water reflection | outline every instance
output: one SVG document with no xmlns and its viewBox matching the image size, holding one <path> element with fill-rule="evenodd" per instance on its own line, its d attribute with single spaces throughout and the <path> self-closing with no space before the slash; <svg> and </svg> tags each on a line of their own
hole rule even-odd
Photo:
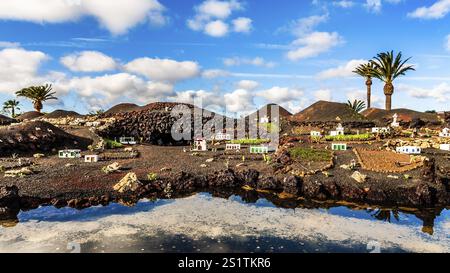
<svg viewBox="0 0 450 273">
<path fill-rule="evenodd" d="M 67 243 L 78 242 L 83 252 L 268 252 L 367 252 L 367 243 L 374 240 L 383 244 L 383 252 L 424 251 L 449 251 L 448 224 L 448 210 L 443 210 L 441 216 L 431 211 L 410 211 L 398 208 L 392 209 L 372 208 L 355 204 L 281 199 L 267 193 L 234 192 L 214 191 L 171 200 L 164 199 L 142 200 L 131 206 L 115 203 L 105 206 L 97 206 L 80 210 L 47 206 L 19 213 L 16 226 L 7 228 L 0 227 L 0 251 L 67 252 Z M 432 224 L 437 224 L 436 233 L 432 236 L 426 233 L 421 233 L 420 227 L 425 223 L 424 219 L 432 219 Z M 428 218 L 423 215 L 433 215 Z"/>
</svg>

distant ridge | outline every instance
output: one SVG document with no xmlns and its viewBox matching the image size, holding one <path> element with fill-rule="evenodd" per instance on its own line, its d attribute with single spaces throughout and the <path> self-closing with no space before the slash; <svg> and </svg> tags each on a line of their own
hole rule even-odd
<svg viewBox="0 0 450 273">
<path fill-rule="evenodd" d="M 292 118 L 292 120 L 301 122 L 306 121 L 320 121 L 324 122 L 329 121 L 335 121 L 339 117 L 340 120 L 344 122 L 347 121 L 357 121 L 366 120 L 365 116 L 355 113 L 347 104 L 334 102 L 322 101 L 318 101 L 302 111 L 296 114 Z"/>
<path fill-rule="evenodd" d="M 53 119 L 70 117 L 75 118 L 79 118 L 83 117 L 82 115 L 74 111 L 58 110 L 56 110 L 52 112 L 43 116 L 43 118 Z"/>
<path fill-rule="evenodd" d="M 104 114 L 107 115 L 119 113 L 129 112 L 136 111 L 140 110 L 142 107 L 132 103 L 122 103 L 114 106 L 105 112 Z"/>
</svg>

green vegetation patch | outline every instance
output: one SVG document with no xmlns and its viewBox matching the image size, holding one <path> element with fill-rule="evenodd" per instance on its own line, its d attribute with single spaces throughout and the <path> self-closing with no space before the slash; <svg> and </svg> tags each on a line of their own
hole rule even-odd
<svg viewBox="0 0 450 273">
<path fill-rule="evenodd" d="M 314 149 L 310 148 L 305 148 L 297 147 L 289 150 L 289 152 L 292 158 L 299 160 L 312 161 L 327 161 L 331 160 L 332 156 L 332 151 Z"/>
<path fill-rule="evenodd" d="M 366 141 L 374 139 L 374 137 L 372 134 L 368 133 L 367 134 L 349 135 L 328 136 L 327 136 L 324 138 L 328 141 Z"/>
<path fill-rule="evenodd" d="M 124 145 L 119 142 L 112 140 L 108 139 L 104 139 L 105 144 L 105 148 L 110 149 L 122 148 Z"/>
<path fill-rule="evenodd" d="M 238 140 L 233 140 L 229 142 L 232 144 L 250 145 L 258 145 L 268 143 L 270 143 L 270 139 L 240 139 Z"/>
</svg>

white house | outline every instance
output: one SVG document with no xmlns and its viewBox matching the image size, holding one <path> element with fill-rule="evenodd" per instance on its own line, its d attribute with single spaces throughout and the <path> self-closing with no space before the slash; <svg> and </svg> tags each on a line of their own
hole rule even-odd
<svg viewBox="0 0 450 273">
<path fill-rule="evenodd" d="M 134 137 L 121 137 L 119 141 L 121 144 L 128 145 L 134 145 L 138 143 L 136 142 Z"/>
<path fill-rule="evenodd" d="M 200 138 L 198 138 L 194 140 L 194 146 L 193 151 L 207 151 L 207 143 L 206 139 Z"/>
<path fill-rule="evenodd" d="M 322 135 L 320 131 L 311 131 L 310 134 L 311 137 L 321 137 Z"/>
<path fill-rule="evenodd" d="M 99 156 L 97 155 L 85 155 L 84 160 L 85 163 L 94 163 L 99 161 Z"/>
<path fill-rule="evenodd" d="M 390 128 L 388 127 L 373 127 L 372 129 L 372 133 L 376 134 L 379 133 L 390 133 Z"/>
<path fill-rule="evenodd" d="M 348 148 L 346 143 L 332 143 L 332 150 L 335 151 L 346 151 L 347 149 Z"/>
<path fill-rule="evenodd" d="M 441 137 L 450 137 L 450 129 L 448 128 L 444 128 L 440 134 L 438 135 Z"/>
<path fill-rule="evenodd" d="M 226 150 L 241 150 L 241 144 L 226 144 Z"/>
<path fill-rule="evenodd" d="M 214 140 L 222 141 L 225 140 L 231 140 L 232 138 L 231 134 L 222 133 L 218 132 L 220 133 L 216 133 L 213 137 Z"/>
<path fill-rule="evenodd" d="M 391 127 L 399 127 L 400 125 L 400 123 L 398 121 L 398 115 L 396 112 L 393 116 L 393 122 L 391 123 Z"/>
<path fill-rule="evenodd" d="M 251 146 L 250 149 L 250 153 L 255 154 L 265 154 L 269 153 L 269 147 L 267 146 Z"/>
<path fill-rule="evenodd" d="M 260 123 L 265 124 L 270 123 L 270 120 L 268 116 L 266 115 L 260 118 Z"/>
<path fill-rule="evenodd" d="M 449 151 L 450 151 L 450 144 L 440 144 L 440 150 Z"/>
<path fill-rule="evenodd" d="M 404 146 L 402 147 L 397 147 L 396 150 L 397 153 L 406 154 L 421 154 L 422 150 L 420 147 L 414 146 Z"/>
<path fill-rule="evenodd" d="M 335 136 L 344 135 L 345 128 L 343 127 L 341 123 L 339 123 L 335 131 L 331 131 L 330 134 L 330 136 Z"/>
<path fill-rule="evenodd" d="M 61 158 L 71 158 L 69 159 L 81 158 L 81 150 L 75 149 L 70 149 L 66 150 L 60 150 L 58 153 L 58 157 Z"/>
</svg>

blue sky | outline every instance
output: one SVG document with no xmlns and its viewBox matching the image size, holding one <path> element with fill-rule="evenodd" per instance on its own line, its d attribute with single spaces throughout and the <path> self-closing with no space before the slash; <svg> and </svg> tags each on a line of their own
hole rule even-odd
<svg viewBox="0 0 450 273">
<path fill-rule="evenodd" d="M 447 110 L 450 96 L 450 70 L 447 65 L 450 58 L 450 0 L 351 0 L 337 1 L 313 0 L 292 1 L 288 0 L 271 1 L 267 0 L 117 0 L 113 2 L 105 0 L 17 0 L 0 2 L 0 101 L 13 98 L 15 91 L 32 84 L 52 83 L 59 99 L 45 104 L 44 111 L 50 111 L 60 108 L 75 110 L 84 113 L 97 109 L 106 109 L 119 102 L 134 102 L 141 105 L 156 101 L 174 101 L 191 102 L 195 98 L 202 98 L 204 105 L 211 109 L 227 108 L 230 112 L 248 112 L 268 102 L 279 103 L 295 113 L 320 99 L 344 102 L 348 99 L 365 99 L 365 81 L 350 73 L 356 65 L 373 57 L 377 53 L 389 50 L 402 51 L 405 57 L 410 57 L 417 70 L 395 82 L 396 90 L 393 100 L 393 107 L 405 107 L 420 110 Z M 381 83 L 374 81 L 373 100 L 376 107 L 383 107 L 384 101 Z M 32 110 L 31 104 L 21 98 L 22 111 Z"/>
</svg>

